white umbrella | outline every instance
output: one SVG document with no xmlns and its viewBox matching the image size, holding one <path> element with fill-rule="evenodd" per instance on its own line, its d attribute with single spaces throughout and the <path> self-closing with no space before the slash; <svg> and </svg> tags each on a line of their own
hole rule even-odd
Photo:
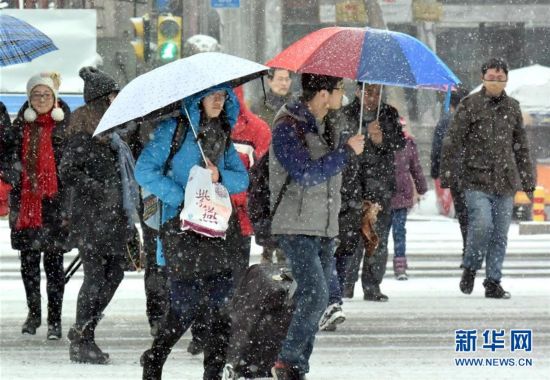
<svg viewBox="0 0 550 380">
<path fill-rule="evenodd" d="M 550 67 L 546 67 L 541 65 L 534 65 L 512 70 L 508 72 L 508 81 L 505 90 L 507 94 L 519 101 L 522 111 L 526 113 L 545 113 L 550 112 Z M 472 91 L 472 93 L 481 90 L 481 85 Z"/>
<path fill-rule="evenodd" d="M 234 87 L 263 74 L 270 68 L 249 60 L 226 54 L 215 52 L 205 52 L 178 60 L 155 69 L 136 78 L 125 86 L 105 113 L 95 131 L 94 136 L 116 126 L 141 117 L 203 90 L 222 83 L 231 82 Z"/>
</svg>

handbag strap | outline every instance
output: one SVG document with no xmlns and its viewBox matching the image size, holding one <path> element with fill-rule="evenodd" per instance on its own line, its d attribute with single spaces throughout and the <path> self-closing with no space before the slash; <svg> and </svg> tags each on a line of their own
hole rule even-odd
<svg viewBox="0 0 550 380">
<path fill-rule="evenodd" d="M 271 220 L 274 216 L 279 205 L 282 200 L 283 196 L 286 191 L 291 180 L 290 174 L 286 176 L 285 182 L 278 195 L 273 209 L 270 213 L 270 218 Z"/>
<path fill-rule="evenodd" d="M 187 127 L 185 123 L 182 115 L 177 116 L 177 124 L 173 134 L 171 142 L 169 155 L 164 163 L 163 170 L 163 175 L 167 175 L 166 174 L 168 170 L 168 165 L 171 160 L 184 142 L 187 134 Z M 160 224 L 162 224 L 162 201 L 157 197 L 158 201 Z M 160 235 L 160 227 L 158 232 Z"/>
</svg>

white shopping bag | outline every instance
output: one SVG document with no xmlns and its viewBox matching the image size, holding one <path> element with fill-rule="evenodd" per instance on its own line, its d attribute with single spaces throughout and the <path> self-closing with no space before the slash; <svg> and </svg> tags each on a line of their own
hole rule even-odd
<svg viewBox="0 0 550 380">
<path fill-rule="evenodd" d="M 209 237 L 224 238 L 227 230 L 232 211 L 232 207 L 229 194 L 226 188 L 219 183 L 212 183 L 210 170 L 209 170 L 196 165 L 191 168 L 185 192 L 185 200 L 184 207 L 180 215 L 181 225 L 182 230 L 190 230 Z"/>
</svg>

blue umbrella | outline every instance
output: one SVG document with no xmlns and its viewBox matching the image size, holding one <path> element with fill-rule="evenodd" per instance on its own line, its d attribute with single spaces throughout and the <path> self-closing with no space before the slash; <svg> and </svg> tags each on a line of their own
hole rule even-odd
<svg viewBox="0 0 550 380">
<path fill-rule="evenodd" d="M 445 90 L 450 86 L 458 85 L 460 81 L 438 56 L 419 40 L 407 34 L 385 30 L 366 28 L 362 45 L 362 52 L 357 73 L 357 81 L 393 86 Z"/>
<path fill-rule="evenodd" d="M 6 15 L 0 15 L 0 66 L 5 66 L 27 62 L 29 62 L 42 55 L 58 49 L 54 44 L 50 38 L 39 30 L 27 23 L 14 17 Z"/>
</svg>

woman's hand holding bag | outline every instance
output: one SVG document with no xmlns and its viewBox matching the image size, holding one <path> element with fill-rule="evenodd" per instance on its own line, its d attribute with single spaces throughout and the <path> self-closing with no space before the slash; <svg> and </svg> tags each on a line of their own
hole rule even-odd
<svg viewBox="0 0 550 380">
<path fill-rule="evenodd" d="M 191 168 L 188 181 L 185 190 L 185 200 L 184 207 L 180 215 L 181 225 L 182 230 L 190 230 L 194 232 L 208 237 L 221 238 L 225 237 L 232 211 L 232 207 L 228 191 L 220 182 L 212 183 L 212 170 L 196 165 Z"/>
</svg>

